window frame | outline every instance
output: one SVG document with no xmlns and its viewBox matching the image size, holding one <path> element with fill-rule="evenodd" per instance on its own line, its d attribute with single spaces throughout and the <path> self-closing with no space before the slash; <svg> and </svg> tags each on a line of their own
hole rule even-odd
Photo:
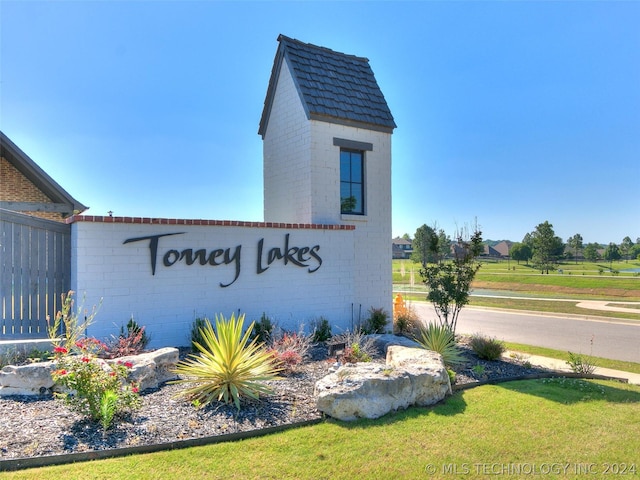
<svg viewBox="0 0 640 480">
<path fill-rule="evenodd" d="M 341 215 L 348 215 L 365 216 L 367 203 L 366 200 L 366 174 L 365 167 L 366 161 L 365 151 L 356 148 L 340 147 L 340 154 L 340 211 Z M 346 210 L 343 209 L 343 199 L 348 197 L 342 197 L 343 185 L 345 184 L 349 185 L 349 189 L 350 197 L 354 197 L 354 185 L 359 190 L 359 194 L 361 198 L 361 204 L 358 209 Z M 349 177 L 347 181 L 343 177 L 343 167 L 342 165 L 344 152 L 349 154 Z M 353 155 L 359 155 L 359 178 L 354 180 L 353 175 Z M 356 195 L 356 201 L 358 196 Z"/>
</svg>

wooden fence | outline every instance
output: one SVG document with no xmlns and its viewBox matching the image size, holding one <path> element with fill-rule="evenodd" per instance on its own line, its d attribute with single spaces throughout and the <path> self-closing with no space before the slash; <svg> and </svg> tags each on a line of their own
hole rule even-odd
<svg viewBox="0 0 640 480">
<path fill-rule="evenodd" d="M 47 317 L 54 318 L 56 312 L 61 309 L 61 294 L 66 293 L 70 286 L 71 255 L 70 242 L 70 225 L 37 218 L 0 209 L 0 340 L 39 339 L 47 337 Z"/>
</svg>

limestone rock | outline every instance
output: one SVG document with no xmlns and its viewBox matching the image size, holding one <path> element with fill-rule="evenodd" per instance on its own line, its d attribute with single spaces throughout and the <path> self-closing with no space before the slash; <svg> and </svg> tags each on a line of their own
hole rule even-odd
<svg viewBox="0 0 640 480">
<path fill-rule="evenodd" d="M 390 334 L 373 334 L 366 337 L 373 339 L 375 347 L 385 355 L 389 346 L 393 345 L 398 346 L 402 346 L 412 348 L 422 348 L 420 344 L 406 337 Z"/>
<path fill-rule="evenodd" d="M 451 393 L 450 381 L 440 355 L 420 348 L 411 348 L 400 346 L 388 346 L 386 365 L 365 363 L 345 365 L 317 382 L 315 387 L 316 403 L 318 409 L 329 416 L 342 420 L 354 420 L 358 418 L 378 418 L 391 411 L 406 408 L 412 405 L 423 406 L 436 403 Z"/>
<path fill-rule="evenodd" d="M 19 366 L 7 365 L 0 372 L 0 396 L 23 395 L 41 395 L 50 392 L 54 385 L 51 375 L 51 372 L 55 370 L 55 363 L 48 361 Z"/>
<path fill-rule="evenodd" d="M 130 370 L 128 380 L 137 382 L 141 391 L 150 388 L 156 388 L 162 383 L 177 378 L 177 375 L 173 372 L 179 359 L 179 351 L 175 348 L 163 348 L 152 352 L 105 361 L 98 359 L 104 368 L 110 368 L 107 364 L 131 362 L 133 366 Z M 54 383 L 50 374 L 55 370 L 55 362 L 48 361 L 19 366 L 5 366 L 0 372 L 0 396 L 25 395 L 41 395 L 49 393 L 54 389 Z"/>
<path fill-rule="evenodd" d="M 128 380 L 138 383 L 140 391 L 150 388 L 156 388 L 164 382 L 171 380 L 178 379 L 177 375 L 173 372 L 179 359 L 179 351 L 175 348 L 167 347 L 154 351 L 132 356 L 123 357 L 108 361 L 109 363 L 122 362 L 122 363 L 129 362 L 133 364 L 128 376 Z"/>
</svg>

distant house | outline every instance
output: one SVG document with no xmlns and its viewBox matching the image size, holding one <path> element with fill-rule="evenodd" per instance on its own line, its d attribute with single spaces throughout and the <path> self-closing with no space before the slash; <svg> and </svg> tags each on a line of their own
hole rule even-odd
<svg viewBox="0 0 640 480">
<path fill-rule="evenodd" d="M 80 213 L 88 208 L 70 195 L 2 132 L 0 132 L 0 150 L 1 154 L 0 165 L 0 209 L 60 222 L 76 213 Z"/>
<path fill-rule="evenodd" d="M 502 258 L 502 256 L 500 252 L 493 247 L 492 247 L 488 245 L 484 245 L 484 248 L 480 255 L 481 258 L 486 258 L 497 259 Z"/>
<path fill-rule="evenodd" d="M 503 258 L 508 258 L 510 255 L 510 251 L 513 244 L 514 243 L 508 240 L 505 240 L 493 246 L 493 249 Z"/>
<path fill-rule="evenodd" d="M 412 242 L 400 237 L 397 237 L 392 240 L 392 259 L 409 259 L 413 251 L 412 246 Z"/>
</svg>

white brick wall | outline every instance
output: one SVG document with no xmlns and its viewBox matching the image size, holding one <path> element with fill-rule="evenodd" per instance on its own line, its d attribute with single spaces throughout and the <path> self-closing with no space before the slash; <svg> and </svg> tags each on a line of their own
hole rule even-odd
<svg viewBox="0 0 640 480">
<path fill-rule="evenodd" d="M 325 224 L 347 224 L 356 226 L 353 265 L 356 282 L 354 286 L 354 303 L 365 312 L 372 307 L 381 307 L 392 313 L 391 244 L 391 134 L 312 120 L 307 118 L 287 64 L 283 62 L 273 102 L 263 147 L 264 151 L 265 221 L 274 221 Z M 373 144 L 373 150 L 365 152 L 366 198 L 366 216 L 344 216 L 340 214 L 339 147 L 332 145 L 334 137 Z"/>
<path fill-rule="evenodd" d="M 87 334 L 103 339 L 116 334 L 131 316 L 151 334 L 153 347 L 188 345 L 192 321 L 199 316 L 207 316 L 212 319 L 216 313 L 230 314 L 239 310 L 247 315 L 247 320 L 258 320 L 263 312 L 278 322 L 283 328 L 295 330 L 302 324 L 308 326 L 315 317 L 323 316 L 332 322 L 334 333 L 350 328 L 355 281 L 353 264 L 354 230 L 289 229 L 212 226 L 159 225 L 78 221 L 72 225 L 72 246 L 75 252 L 72 268 L 72 289 L 76 291 L 79 299 L 86 297 L 85 308 L 97 303 L 103 298 L 102 306 Z M 290 234 L 289 247 L 311 247 L 318 245 L 322 264 L 316 272 L 277 260 L 265 272 L 258 274 L 258 242 L 264 238 L 263 257 L 272 248 L 284 249 L 285 234 Z M 235 265 L 203 266 L 197 262 L 189 266 L 182 261 L 168 267 L 163 265 L 163 257 L 168 250 L 205 249 L 208 254 L 213 250 L 231 248 L 231 253 L 240 245 L 240 274 L 235 283 L 223 289 L 219 284 L 231 282 L 235 275 Z M 123 244 L 126 239 L 175 232 L 186 233 L 159 238 L 156 272 L 152 275 L 148 240 Z M 318 265 L 314 260 L 309 262 L 312 268 Z"/>
<path fill-rule="evenodd" d="M 311 198 L 309 194 L 311 186 L 310 154 L 310 125 L 307 119 L 287 64 L 283 62 L 271 109 L 271 113 L 263 142 L 264 170 L 264 219 L 268 222 L 284 222 L 311 223 Z"/>
</svg>

